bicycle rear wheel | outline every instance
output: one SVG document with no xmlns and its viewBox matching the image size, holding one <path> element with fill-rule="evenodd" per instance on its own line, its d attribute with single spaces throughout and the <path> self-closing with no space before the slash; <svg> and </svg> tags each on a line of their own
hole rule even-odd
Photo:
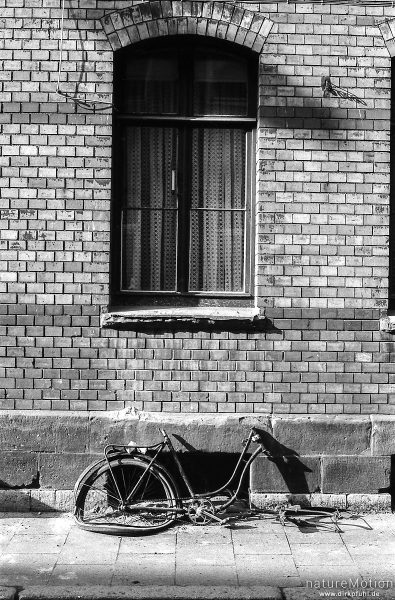
<svg viewBox="0 0 395 600">
<path fill-rule="evenodd" d="M 156 532 L 165 528 L 172 524 L 176 518 L 177 494 L 175 486 L 169 475 L 163 468 L 153 465 L 147 469 L 148 462 L 136 457 L 122 456 L 110 461 L 102 461 L 86 472 L 78 482 L 75 497 L 75 516 L 77 523 L 81 528 L 93 531 L 118 535 L 136 535 Z M 129 496 L 138 482 L 138 485 L 132 497 Z"/>
</svg>

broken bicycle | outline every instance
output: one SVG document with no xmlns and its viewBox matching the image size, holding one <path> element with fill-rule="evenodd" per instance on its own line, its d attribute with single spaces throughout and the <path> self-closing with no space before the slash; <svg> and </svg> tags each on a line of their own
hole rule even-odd
<svg viewBox="0 0 395 600">
<path fill-rule="evenodd" d="M 239 496 L 244 478 L 252 462 L 262 453 L 272 459 L 271 452 L 264 446 L 259 430 L 251 428 L 230 479 L 219 489 L 203 493 L 195 493 L 169 436 L 164 430 L 159 429 L 164 439 L 155 445 L 139 447 L 132 443 L 128 445 L 107 445 L 104 451 L 104 457 L 87 468 L 80 476 L 75 485 L 75 506 L 74 515 L 78 525 L 83 529 L 98 532 L 119 535 L 136 535 L 157 532 L 169 526 L 179 519 L 187 519 L 198 526 L 214 522 L 222 524 L 228 523 L 231 519 L 226 511 L 233 505 Z M 166 449 L 168 450 L 187 491 L 187 496 L 181 496 L 172 476 L 159 460 L 161 453 Z M 302 513 L 312 512 L 298 507 L 282 508 L 275 513 L 281 522 L 302 517 Z M 330 516 L 335 527 L 340 516 L 326 511 L 320 511 L 313 516 Z M 250 447 L 254 442 L 257 447 L 248 457 Z"/>
</svg>

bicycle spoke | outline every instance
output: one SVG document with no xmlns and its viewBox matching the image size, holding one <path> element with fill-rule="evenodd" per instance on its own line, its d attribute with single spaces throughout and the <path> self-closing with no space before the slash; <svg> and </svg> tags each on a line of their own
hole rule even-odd
<svg viewBox="0 0 395 600">
<path fill-rule="evenodd" d="M 109 497 L 117 502 L 121 501 L 120 500 L 120 498 L 111 494 L 106 490 L 101 489 L 96 487 L 91 486 L 87 484 L 84 484 L 82 485 L 90 489 L 88 490 L 91 491 L 95 491 L 100 493 L 108 497 Z"/>
<path fill-rule="evenodd" d="M 160 471 L 148 466 L 148 463 L 132 458 L 127 457 L 102 466 L 92 473 L 80 484 L 80 488 L 76 503 L 76 515 L 77 521 L 93 529 L 108 526 L 112 528 L 122 527 L 140 530 L 161 529 L 175 520 L 176 513 L 170 509 L 176 507 L 176 499 L 171 485 Z M 129 496 L 134 491 L 133 496 Z"/>
</svg>

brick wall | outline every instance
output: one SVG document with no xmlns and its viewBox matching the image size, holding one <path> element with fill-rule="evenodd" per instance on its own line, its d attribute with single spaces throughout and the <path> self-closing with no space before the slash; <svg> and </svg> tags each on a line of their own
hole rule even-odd
<svg viewBox="0 0 395 600">
<path fill-rule="evenodd" d="M 61 0 L 0 0 L 1 61 L 0 82 L 1 113 L 0 242 L 0 409 L 113 410 L 132 405 L 148 411 L 273 413 L 395 413 L 393 345 L 391 334 L 379 332 L 379 315 L 388 305 L 388 265 L 390 93 L 390 54 L 377 24 L 395 16 L 393 8 L 316 4 L 249 4 L 244 7 L 274 22 L 261 48 L 257 170 L 256 288 L 258 304 L 268 319 L 262 331 L 246 331 L 174 328 L 139 331 L 100 328 L 100 315 L 109 303 L 111 172 L 111 107 L 102 103 L 94 112 L 56 95 L 59 63 Z M 71 0 L 66 5 L 61 90 L 72 94 L 88 93 L 86 100 L 111 101 L 114 39 L 99 20 L 112 11 L 131 7 L 131 1 Z M 162 13 L 145 12 L 148 36 L 164 33 L 152 24 L 166 13 L 182 35 L 208 10 L 204 3 L 153 3 Z M 321 77 L 330 74 L 332 81 L 363 98 L 368 106 L 322 96 Z M 232 23 L 232 9 L 216 4 L 210 16 L 210 35 L 226 36 Z M 255 22 L 246 11 L 244 42 L 252 46 L 257 39 L 247 36 Z M 123 23 L 119 28 L 119 46 L 131 39 Z"/>
</svg>

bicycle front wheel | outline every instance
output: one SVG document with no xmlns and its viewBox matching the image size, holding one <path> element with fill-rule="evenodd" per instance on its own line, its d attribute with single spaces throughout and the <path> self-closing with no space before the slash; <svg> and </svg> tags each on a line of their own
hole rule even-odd
<svg viewBox="0 0 395 600">
<path fill-rule="evenodd" d="M 77 523 L 81 528 L 93 531 L 118 535 L 136 535 L 156 532 L 165 528 L 172 524 L 176 518 L 177 495 L 175 486 L 169 475 L 163 468 L 152 465 L 147 468 L 148 463 L 136 457 L 123 456 L 112 460 L 99 463 L 85 474 L 79 482 L 76 492 L 75 509 L 75 516 Z"/>
</svg>

